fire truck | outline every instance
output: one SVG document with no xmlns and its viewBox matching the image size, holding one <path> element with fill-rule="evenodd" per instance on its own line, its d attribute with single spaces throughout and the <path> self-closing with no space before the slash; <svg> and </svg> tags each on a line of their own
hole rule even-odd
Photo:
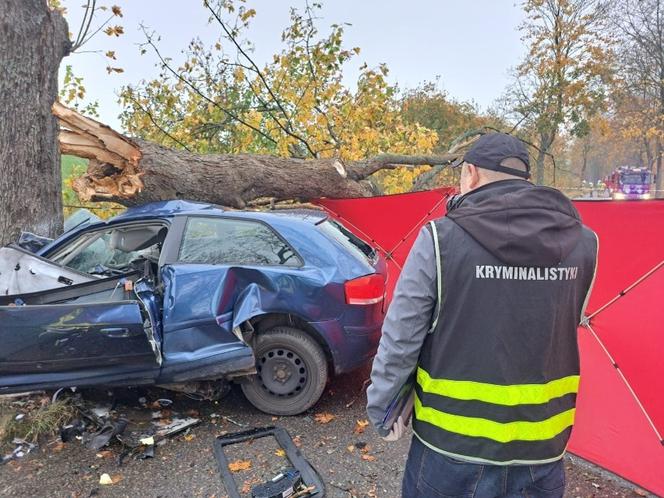
<svg viewBox="0 0 664 498">
<path fill-rule="evenodd" d="M 604 182 L 611 196 L 614 200 L 635 199 L 651 199 L 652 175 L 648 168 L 642 168 L 626 166 L 621 166 L 615 170 L 605 178 Z"/>
</svg>

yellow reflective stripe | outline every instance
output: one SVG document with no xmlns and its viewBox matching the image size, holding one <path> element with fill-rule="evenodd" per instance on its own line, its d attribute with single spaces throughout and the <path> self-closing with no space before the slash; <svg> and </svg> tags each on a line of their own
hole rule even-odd
<svg viewBox="0 0 664 498">
<path fill-rule="evenodd" d="M 575 408 L 566 411 L 544 420 L 536 422 L 518 421 L 503 423 L 493 421 L 482 418 L 462 416 L 447 413 L 423 405 L 416 394 L 414 402 L 415 416 L 418 421 L 423 421 L 450 432 L 466 436 L 487 438 L 503 443 L 520 440 L 525 441 L 539 441 L 551 439 L 573 425 L 575 414 Z"/>
<path fill-rule="evenodd" d="M 578 393 L 579 375 L 574 375 L 554 380 L 544 384 L 530 384 L 502 385 L 468 381 L 431 378 L 426 371 L 418 366 L 417 375 L 417 382 L 424 392 L 448 397 L 461 400 L 477 400 L 500 405 L 511 406 L 526 404 L 541 404 L 546 403 L 555 398 L 571 393 Z"/>
</svg>

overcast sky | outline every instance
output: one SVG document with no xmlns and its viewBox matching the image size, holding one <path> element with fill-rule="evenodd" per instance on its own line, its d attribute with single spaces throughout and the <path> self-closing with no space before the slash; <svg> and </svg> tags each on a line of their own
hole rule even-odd
<svg viewBox="0 0 664 498">
<path fill-rule="evenodd" d="M 474 102 L 484 110 L 500 96 L 508 82 L 510 69 L 516 65 L 525 50 L 517 28 L 523 19 L 523 12 L 514 0 L 328 0 L 323 6 L 319 28 L 323 34 L 331 23 L 351 23 L 346 29 L 346 47 L 359 46 L 362 51 L 348 74 L 348 83 L 355 81 L 359 65 L 365 61 L 371 68 L 385 62 L 390 70 L 390 80 L 404 90 L 440 76 L 440 84 L 454 99 Z M 179 60 L 180 52 L 195 35 L 208 43 L 219 36 L 213 25 L 207 25 L 207 11 L 200 0 L 114 0 L 122 8 L 124 17 L 117 22 L 125 28 L 125 35 L 113 40 L 101 33 L 82 50 L 114 50 L 118 58 L 117 65 L 124 69 L 125 73 L 108 75 L 105 69 L 109 60 L 99 53 L 74 54 L 63 61 L 62 70 L 69 63 L 77 76 L 83 76 L 89 99 L 98 101 L 101 121 L 119 129 L 117 94 L 121 86 L 156 77 L 155 56 L 149 52 L 141 57 L 138 44 L 145 40 L 138 27 L 142 22 L 161 35 L 160 48 L 163 54 Z M 280 33 L 288 24 L 290 7 L 302 7 L 305 0 L 247 0 L 246 6 L 256 8 L 257 16 L 253 21 L 249 36 L 256 48 L 255 57 L 258 62 L 264 62 L 281 49 Z M 64 0 L 71 31 L 77 31 L 83 11 L 81 0 Z"/>
</svg>

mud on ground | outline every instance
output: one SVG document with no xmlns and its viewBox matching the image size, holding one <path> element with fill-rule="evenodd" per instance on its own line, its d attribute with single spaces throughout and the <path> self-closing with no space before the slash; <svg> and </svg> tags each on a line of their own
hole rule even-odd
<svg viewBox="0 0 664 498">
<path fill-rule="evenodd" d="M 227 497 L 213 454 L 213 442 L 216 436 L 256 427 L 276 425 L 286 429 L 309 461 L 313 464 L 326 483 L 326 496 L 334 498 L 367 497 L 400 497 L 400 486 L 411 435 L 395 443 L 385 443 L 368 427 L 362 427 L 366 419 L 363 383 L 370 371 L 366 370 L 332 380 L 320 402 L 310 412 L 294 417 L 273 417 L 257 411 L 243 397 L 239 389 L 235 389 L 220 402 L 197 401 L 180 394 L 157 390 L 115 390 L 116 403 L 114 416 L 123 415 L 129 419 L 127 436 L 151 431 L 154 408 L 143 408 L 137 399 L 145 396 L 149 404 L 160 398 L 169 398 L 174 402 L 162 416 L 171 418 L 195 416 L 200 419 L 199 425 L 172 437 L 155 447 L 154 458 L 139 460 L 129 455 L 120 465 L 118 459 L 123 447 L 117 441 L 99 451 L 90 450 L 77 440 L 62 444 L 57 437 L 43 441 L 38 448 L 25 457 L 0 466 L 0 496 L 23 497 L 193 497 Z M 229 461 L 247 469 L 234 473 L 238 488 L 248 492 L 253 485 L 274 476 L 287 462 L 275 440 L 267 438 L 229 448 L 227 452 Z M 566 460 L 567 498 L 614 497 L 634 498 L 649 495 L 632 484 L 619 480 L 572 457 Z M 114 399 L 105 389 L 84 393 L 88 402 L 110 407 Z M 100 477 L 106 473 L 114 483 L 109 485 L 99 485 Z"/>
</svg>

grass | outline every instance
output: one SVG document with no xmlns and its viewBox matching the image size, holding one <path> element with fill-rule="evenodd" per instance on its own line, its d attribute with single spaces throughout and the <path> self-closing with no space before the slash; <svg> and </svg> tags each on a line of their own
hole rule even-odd
<svg viewBox="0 0 664 498">
<path fill-rule="evenodd" d="M 32 442 L 36 442 L 43 438 L 57 434 L 62 426 L 70 422 L 78 413 L 77 408 L 67 399 L 59 400 L 52 404 L 46 397 L 39 399 L 31 399 L 23 406 L 17 406 L 17 402 L 6 402 L 0 401 L 0 443 L 7 443 L 16 438 Z M 25 416 L 20 420 L 16 420 L 16 416 L 22 412 Z"/>
</svg>

